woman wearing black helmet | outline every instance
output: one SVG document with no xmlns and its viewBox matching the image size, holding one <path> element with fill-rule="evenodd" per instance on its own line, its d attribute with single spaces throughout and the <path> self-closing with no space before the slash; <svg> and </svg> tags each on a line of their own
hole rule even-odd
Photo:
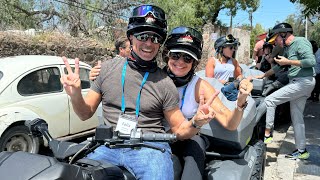
<svg viewBox="0 0 320 180">
<path fill-rule="evenodd" d="M 190 121 L 199 105 L 201 91 L 204 91 L 204 99 L 206 103 L 211 96 L 211 95 L 217 92 L 211 85 L 194 74 L 195 69 L 201 58 L 203 42 L 201 33 L 194 29 L 193 28 L 181 26 L 173 29 L 164 45 L 163 55 L 163 59 L 167 64 L 164 69 L 174 82 L 179 91 L 180 103 L 180 108 L 185 117 Z M 182 179 L 202 179 L 205 163 L 205 145 L 204 141 L 201 137 L 196 135 L 191 140 L 179 141 L 173 144 L 172 151 L 185 161 L 182 175 Z M 215 120 L 219 121 L 221 125 L 230 130 L 236 129 L 239 124 L 242 117 L 242 111 L 245 106 L 247 97 L 253 87 L 249 80 L 246 79 L 240 82 L 240 91 L 237 103 L 238 108 L 231 112 L 221 101 L 217 96 L 211 105 L 215 113 Z M 199 168 L 195 168 L 196 165 Z"/>
<path fill-rule="evenodd" d="M 218 79 L 221 83 L 226 84 L 229 80 L 229 78 L 240 79 L 242 78 L 242 74 L 240 66 L 236 59 L 233 58 L 235 52 L 240 44 L 239 41 L 230 34 L 229 35 L 218 38 L 215 42 L 214 47 L 216 51 L 216 57 L 209 58 L 206 67 L 206 77 L 210 77 Z"/>
<path fill-rule="evenodd" d="M 307 99 L 310 95 L 315 83 L 313 68 L 315 65 L 315 58 L 312 51 L 312 47 L 309 41 L 303 37 L 296 37 L 292 34 L 293 30 L 291 25 L 287 23 L 279 23 L 271 31 L 275 44 L 284 48 L 284 56 L 275 57 L 274 59 L 278 65 L 269 70 L 262 76 L 259 78 L 267 77 L 276 73 L 285 68 L 284 66 L 289 66 L 288 73 L 289 83 L 277 91 L 266 97 L 261 107 L 266 111 L 266 119 L 265 142 L 267 143 L 272 141 L 272 136 L 271 131 L 273 127 L 274 121 L 275 110 L 277 106 L 286 102 L 290 101 L 290 112 L 295 136 L 296 148 L 291 154 L 286 155 L 287 158 L 298 159 L 309 159 L 309 153 L 306 149 L 305 124 L 304 125 L 303 113 Z"/>
</svg>

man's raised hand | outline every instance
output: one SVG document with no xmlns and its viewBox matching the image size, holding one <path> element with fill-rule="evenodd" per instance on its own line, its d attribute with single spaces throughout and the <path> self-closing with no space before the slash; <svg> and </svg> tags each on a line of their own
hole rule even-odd
<svg viewBox="0 0 320 180">
<path fill-rule="evenodd" d="M 77 93 L 81 94 L 81 83 L 79 73 L 79 60 L 77 57 L 75 60 L 75 64 L 74 73 L 66 57 L 62 57 L 64 63 L 66 67 L 68 74 L 63 73 L 60 79 L 60 80 L 68 95 L 71 96 L 76 95 Z"/>
</svg>

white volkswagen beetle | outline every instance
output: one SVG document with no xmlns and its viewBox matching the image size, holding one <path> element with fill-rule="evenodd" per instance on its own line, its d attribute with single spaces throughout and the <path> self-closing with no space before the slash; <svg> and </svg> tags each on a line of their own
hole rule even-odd
<svg viewBox="0 0 320 180">
<path fill-rule="evenodd" d="M 82 122 L 74 112 L 70 100 L 60 82 L 61 73 L 67 72 L 65 66 L 61 57 L 33 55 L 17 56 L 4 58 L 0 58 L 0 151 L 26 151 L 34 153 L 38 153 L 39 147 L 43 142 L 42 138 L 32 137 L 24 123 L 27 120 L 32 120 L 36 118 L 42 118 L 48 122 L 50 132 L 54 138 L 67 139 L 71 139 L 82 135 L 86 135 L 93 132 L 93 130 L 98 124 L 98 118 L 96 114 L 90 119 Z M 80 62 L 80 76 L 83 96 L 87 93 L 90 87 L 89 74 L 91 66 L 83 62 Z M 74 66 L 74 60 L 69 60 L 70 66 Z"/>
</svg>

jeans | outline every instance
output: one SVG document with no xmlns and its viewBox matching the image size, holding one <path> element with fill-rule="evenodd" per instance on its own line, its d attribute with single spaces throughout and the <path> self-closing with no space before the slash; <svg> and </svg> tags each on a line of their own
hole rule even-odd
<svg viewBox="0 0 320 180">
<path fill-rule="evenodd" d="M 234 82 L 229 83 L 231 84 L 225 85 L 225 86 L 221 88 L 221 91 L 224 95 L 229 101 L 236 101 L 237 99 L 238 93 L 239 91 L 236 86 Z"/>
<path fill-rule="evenodd" d="M 143 147 L 140 149 L 123 148 L 115 149 L 111 149 L 105 146 L 100 146 L 93 152 L 89 154 L 87 158 L 101 161 L 108 162 L 115 165 L 124 167 L 136 177 L 136 179 L 147 180 L 174 180 L 173 164 L 171 156 L 171 149 L 168 143 L 152 142 L 145 142 L 145 144 L 155 146 L 160 148 L 164 148 L 166 150 L 163 154 L 161 151 L 150 148 Z"/>
</svg>

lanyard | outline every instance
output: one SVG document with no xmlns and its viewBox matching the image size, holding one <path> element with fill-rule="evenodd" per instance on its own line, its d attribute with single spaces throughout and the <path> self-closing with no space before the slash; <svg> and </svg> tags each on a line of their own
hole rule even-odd
<svg viewBox="0 0 320 180">
<path fill-rule="evenodd" d="M 123 114 L 125 111 L 126 106 L 125 104 L 124 87 L 125 82 L 126 70 L 128 62 L 129 61 L 126 61 L 123 67 L 122 72 L 122 93 L 121 110 Z M 149 72 L 146 72 L 144 75 L 144 77 L 142 81 L 138 95 L 136 101 L 136 110 L 135 115 L 136 113 L 136 118 L 138 118 L 139 114 L 140 106 L 140 102 L 141 92 L 144 85 L 145 84 L 149 74 Z"/>
<path fill-rule="evenodd" d="M 180 109 L 182 112 L 182 106 L 183 108 L 184 101 L 186 90 L 188 86 L 188 83 L 183 90 L 182 98 L 181 99 L 181 104 Z"/>
</svg>

